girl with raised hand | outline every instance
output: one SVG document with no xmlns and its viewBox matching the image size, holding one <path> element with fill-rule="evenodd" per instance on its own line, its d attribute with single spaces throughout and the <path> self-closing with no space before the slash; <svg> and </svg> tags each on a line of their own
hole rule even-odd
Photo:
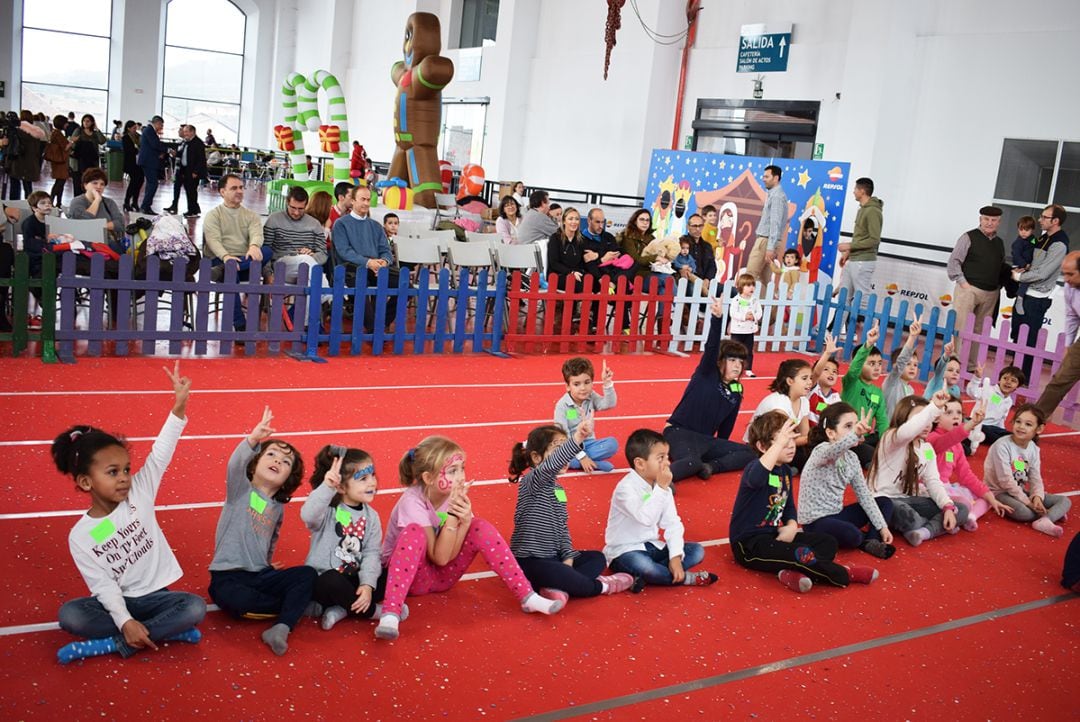
<svg viewBox="0 0 1080 722">
<path fill-rule="evenodd" d="M 891 525 L 914 547 L 945 532 L 956 533 L 966 521 L 969 509 L 965 504 L 957 504 L 949 497 L 940 479 L 934 449 L 927 440 L 934 422 L 941 414 L 949 397 L 945 391 L 939 391 L 933 395 L 932 403 L 920 396 L 910 395 L 900 399 L 892 415 L 889 428 L 881 436 L 868 476 L 869 486 L 876 496 L 886 496 L 893 502 L 894 512 Z"/>
<path fill-rule="evenodd" d="M 553 614 L 562 609 L 564 601 L 545 599 L 534 592 L 500 533 L 487 521 L 474 516 L 465 478 L 465 453 L 458 444 L 444 437 L 430 436 L 408 451 L 399 462 L 399 480 L 407 487 L 390 514 L 382 547 L 382 562 L 387 571 L 386 591 L 381 618 L 374 635 L 381 639 L 396 639 L 399 635 L 399 624 L 404 618 L 404 601 L 407 596 L 449 591 L 479 553 L 518 600 L 523 611 Z"/>
<path fill-rule="evenodd" d="M 798 495 L 798 521 L 806 531 L 827 534 L 834 537 L 841 548 L 858 548 L 878 558 L 887 559 L 895 553 L 888 524 L 893 512 L 892 500 L 882 496 L 875 499 L 863 476 L 860 460 L 854 450 L 870 430 L 872 419 L 869 410 L 860 415 L 848 404 L 839 402 L 822 409 L 817 427 L 811 428 L 808 447 L 811 451 L 801 477 Z M 854 490 L 857 503 L 844 506 L 844 493 L 849 486 Z"/>
<path fill-rule="evenodd" d="M 560 426 L 549 425 L 533 428 L 525 442 L 514 445 L 509 469 L 511 482 L 519 484 L 514 517 L 514 531 L 510 541 L 511 550 L 526 577 L 542 596 L 566 602 L 571 597 L 589 597 L 626 591 L 634 585 L 634 577 L 624 573 L 601 576 L 607 564 L 603 552 L 578 550 L 573 547 L 568 526 L 567 493 L 557 478 L 583 450 L 582 445 L 592 432 L 593 416 L 587 412 L 575 428 L 571 439 Z"/>
<path fill-rule="evenodd" d="M 227 464 L 226 498 L 215 534 L 215 551 L 210 567 L 210 596 L 222 610 L 238 618 L 276 621 L 260 636 L 276 655 L 283 655 L 288 650 L 288 636 L 308 609 L 316 576 L 315 570 L 308 566 L 287 567 L 271 561 L 284 516 L 284 508 L 303 479 L 304 467 L 300 453 L 289 443 L 273 437 L 272 414 L 267 405 L 260 421 L 235 449 Z"/>
<path fill-rule="evenodd" d="M 810 452 L 808 445 L 810 427 L 809 394 L 813 388 L 812 367 L 805 359 L 789 359 L 782 362 L 778 368 L 776 377 L 769 387 L 770 393 L 759 403 L 751 419 L 751 423 L 758 417 L 771 411 L 780 411 L 795 422 L 798 433 L 796 440 L 796 453 L 792 464 L 795 475 L 805 464 Z M 744 442 L 749 440 L 749 424 L 744 435 Z"/>
<path fill-rule="evenodd" d="M 380 560 L 382 532 L 379 516 L 371 506 L 378 485 L 373 458 L 363 450 L 328 444 L 316 454 L 311 482 L 312 491 L 301 508 L 301 518 L 311 533 L 311 546 L 305 563 L 319 574 L 313 588 L 313 599 L 321 608 L 321 624 L 322 629 L 328 630 L 350 614 L 363 618 L 381 616 L 381 603 L 385 587 Z"/>
<path fill-rule="evenodd" d="M 56 437 L 50 451 L 58 470 L 72 476 L 78 489 L 90 495 L 91 506 L 69 532 L 69 550 L 92 595 L 66 602 L 59 611 L 59 627 L 86 640 L 69 644 L 58 650 L 58 660 L 65 664 L 74 660 L 116 652 L 126 658 L 141 649 L 158 649 L 157 643 L 173 640 L 195 643 L 202 638 L 196 626 L 205 617 L 206 605 L 201 596 L 166 589 L 182 577 L 182 571 L 156 519 L 154 501 L 184 427 L 191 380 L 180 376 L 178 361 L 171 372 L 165 368 L 174 390 L 174 404 L 141 469 L 132 476 L 129 453 L 123 439 L 91 426 L 74 426 Z"/>
</svg>

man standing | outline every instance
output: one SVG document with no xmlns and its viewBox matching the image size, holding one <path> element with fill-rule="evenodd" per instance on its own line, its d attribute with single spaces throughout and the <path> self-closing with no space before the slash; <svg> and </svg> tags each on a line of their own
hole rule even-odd
<svg viewBox="0 0 1080 722">
<path fill-rule="evenodd" d="M 851 241 L 838 244 L 838 249 L 841 255 L 840 263 L 843 267 L 840 288 L 847 288 L 849 293 L 848 298 L 852 299 L 855 291 L 861 291 L 864 299 L 872 292 L 872 280 L 875 268 L 880 244 L 883 221 L 883 202 L 878 198 L 873 196 L 874 184 L 871 178 L 863 177 L 856 180 L 853 195 L 860 207 L 856 216 Z"/>
<path fill-rule="evenodd" d="M 1014 306 L 1013 323 L 1019 326 L 1027 326 L 1024 343 L 1030 348 L 1036 348 L 1037 336 L 1052 302 L 1050 297 L 1056 287 L 1058 277 L 1069 246 L 1069 239 L 1062 226 L 1068 215 L 1063 207 L 1055 204 L 1044 208 L 1038 219 L 1043 233 L 1034 246 L 1032 262 L 1028 270 L 1013 269 L 1012 278 L 1027 287 L 1023 295 L 1018 297 Z M 1030 384 L 1034 380 L 1032 374 L 1033 358 L 1025 357 L 1021 366 Z"/>
<path fill-rule="evenodd" d="M 183 157 L 183 174 L 181 178 L 187 201 L 187 211 L 184 218 L 195 218 L 202 214 L 198 199 L 198 187 L 200 180 L 207 177 L 206 147 L 202 140 L 198 137 L 196 128 L 191 125 L 186 125 L 186 151 Z"/>
<path fill-rule="evenodd" d="M 558 229 L 558 223 L 548 215 L 550 204 L 549 194 L 542 190 L 536 190 L 529 195 L 529 209 L 524 215 L 518 228 L 517 237 L 519 244 L 527 244 L 539 241 L 547 242 L 552 234 Z"/>
<path fill-rule="evenodd" d="M 327 257 L 324 229 L 314 217 L 305 213 L 309 197 L 304 187 L 294 186 L 289 191 L 286 210 L 270 214 L 263 228 L 264 244 L 272 249 L 274 262 L 282 262 L 285 266 L 285 281 L 294 282 L 298 275 L 298 269 L 301 265 L 314 266 L 323 264 Z"/>
<path fill-rule="evenodd" d="M 1064 298 L 1066 306 L 1066 319 L 1065 338 L 1070 344 L 1058 370 L 1038 399 L 1036 405 L 1049 418 L 1069 391 L 1080 379 L 1080 338 L 1077 333 L 1080 328 L 1080 251 L 1075 251 L 1067 254 L 1061 265 L 1061 271 L 1064 282 Z"/>
<path fill-rule="evenodd" d="M 773 262 L 786 245 L 788 212 L 788 199 L 781 185 L 782 170 L 777 165 L 769 165 L 764 169 L 762 178 L 767 192 L 759 223 L 756 232 L 756 240 L 747 262 L 747 272 L 763 285 L 768 283 L 773 273 Z"/>
<path fill-rule="evenodd" d="M 392 267 L 394 260 L 387 236 L 381 225 L 370 217 L 371 190 L 365 186 L 356 186 L 353 191 L 353 204 L 350 213 L 338 219 L 332 228 L 333 248 L 336 264 L 344 264 L 346 285 L 354 287 L 357 272 L 361 269 L 366 269 L 369 288 L 377 283 L 377 274 L 383 268 L 389 268 L 388 288 L 398 287 L 398 270 Z M 375 298 L 369 298 L 365 304 L 364 325 L 369 333 L 374 329 L 375 311 Z M 387 300 L 384 324 L 387 328 L 393 323 L 396 310 L 396 297 L 391 297 Z"/>
<path fill-rule="evenodd" d="M 144 173 L 146 183 L 143 200 L 139 210 L 145 214 L 157 215 L 152 208 L 152 203 L 157 191 L 161 166 L 161 159 L 167 150 L 160 138 L 165 123 L 161 116 L 155 115 L 147 126 L 142 129 L 139 150 L 137 156 L 137 165 L 141 167 Z"/>
<path fill-rule="evenodd" d="M 224 203 L 214 208 L 208 213 L 203 222 L 205 254 L 213 260 L 211 280 L 220 282 L 224 276 L 224 264 L 229 261 L 237 261 L 239 268 L 238 280 L 247 280 L 250 263 L 258 261 L 263 262 L 262 274 L 265 279 L 272 272 L 269 247 L 264 253 L 263 227 L 259 216 L 253 211 L 242 206 L 244 191 L 243 180 L 232 174 L 224 174 L 219 183 L 219 190 Z M 246 322 L 238 293 L 233 314 L 234 330 L 245 331 Z"/>
<path fill-rule="evenodd" d="M 690 241 L 691 255 L 694 259 L 697 269 L 696 276 L 707 282 L 716 276 L 717 268 L 714 248 L 702 238 L 705 222 L 704 218 L 700 215 L 695 213 L 689 217 L 687 225 L 687 234 L 680 238 L 680 243 Z M 685 266 L 679 270 L 680 277 L 687 278 L 692 274 L 689 267 Z"/>
<path fill-rule="evenodd" d="M 969 314 L 975 314 L 975 334 L 981 334 L 984 320 L 995 312 L 1000 296 L 1002 275 L 1006 273 L 1004 243 L 997 233 L 1001 218 L 1002 210 L 994 206 L 985 206 L 980 209 L 979 226 L 960 236 L 947 262 L 947 275 L 955 284 L 953 296 L 958 329 L 965 328 Z M 975 372 L 978 345 L 973 343 L 969 351 L 967 366 L 968 372 Z M 964 360 L 959 337 L 954 337 L 956 341 L 956 356 Z"/>
</svg>

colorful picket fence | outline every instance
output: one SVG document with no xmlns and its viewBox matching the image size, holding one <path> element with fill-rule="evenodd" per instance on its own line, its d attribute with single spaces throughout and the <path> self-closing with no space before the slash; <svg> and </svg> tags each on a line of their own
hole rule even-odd
<svg viewBox="0 0 1080 722">
<path fill-rule="evenodd" d="M 12 310 L 12 331 L 0 333 L 0 342 L 10 342 L 12 346 L 12 355 L 17 356 L 27 349 L 30 343 L 38 344 L 43 362 L 54 364 L 57 360 L 55 348 L 57 295 L 56 290 L 56 258 L 48 253 L 42 259 L 42 272 L 40 278 L 31 278 L 29 270 L 29 254 L 19 251 L 15 254 L 12 278 L 0 278 L 0 287 L 8 287 Z M 32 330 L 29 323 L 29 298 L 32 289 L 41 289 L 41 328 Z"/>
<path fill-rule="evenodd" d="M 546 287 L 541 287 L 537 273 L 527 277 L 515 270 L 509 280 L 507 291 L 507 329 L 504 339 L 507 351 L 530 353 L 553 351 L 560 353 L 594 353 L 607 345 L 615 354 L 627 350 L 643 350 L 665 353 L 671 339 L 672 279 L 637 278 L 628 286 L 625 276 L 619 276 L 613 286 L 606 275 L 598 281 L 599 290 L 593 291 L 594 279 L 586 273 L 577 289 L 562 290 L 557 274 L 549 274 Z"/>
<path fill-rule="evenodd" d="M 816 295 L 819 322 L 816 330 L 815 349 L 823 349 L 825 332 L 830 332 L 838 340 L 838 354 L 843 358 L 851 359 L 859 344 L 865 343 L 866 335 L 876 320 L 881 333 L 878 344 L 889 368 L 891 353 L 902 344 L 911 322 L 915 318 L 921 319 L 924 341 L 919 357 L 919 381 L 926 382 L 929 377 L 938 340 L 944 345 L 955 334 L 956 314 L 952 308 L 943 313 L 941 307 L 933 306 L 927 315 L 923 304 L 901 299 L 895 303 L 893 297 L 887 295 L 882 299 L 875 294 L 865 295 L 856 290 L 850 299 L 846 288 L 840 290 L 834 299 L 832 285 L 818 285 Z M 861 329 L 856 325 L 861 321 Z"/>
<path fill-rule="evenodd" d="M 1007 365 L 1006 356 L 1013 356 L 1012 365 L 1021 366 L 1025 358 L 1031 358 L 1034 379 L 1029 379 L 1027 385 L 1019 387 L 1015 393 L 1019 402 L 1036 402 L 1045 384 L 1038 381 L 1045 363 L 1050 365 L 1050 376 L 1045 377 L 1047 380 L 1057 373 L 1070 343 L 1065 333 L 1060 333 L 1053 348 L 1047 347 L 1048 332 L 1046 328 L 1039 329 L 1035 348 L 1021 342 L 1017 343 L 1010 340 L 1011 320 L 1003 320 L 995 337 L 990 318 L 984 319 L 981 329 L 975 330 L 975 315 L 971 314 L 958 334 L 965 352 L 973 344 L 979 345 L 975 356 L 977 364 L 983 367 L 984 375 L 996 382 L 1002 368 Z M 1059 405 L 1065 420 L 1070 423 L 1080 415 L 1080 384 L 1076 384 Z M 966 370 L 966 364 L 962 364 L 961 377 L 964 386 L 973 375 Z M 989 352 L 993 349 L 993 362 L 988 364 Z"/>
<path fill-rule="evenodd" d="M 815 337 L 812 327 L 816 309 L 816 289 L 814 284 L 797 284 L 792 290 L 792 299 L 787 299 L 788 285 L 770 283 L 765 289 L 764 297 L 759 299 L 763 312 L 759 332 L 755 338 L 755 351 L 784 351 L 807 353 L 809 344 Z M 724 314 L 721 320 L 723 332 L 726 336 L 729 317 L 729 304 L 736 295 L 734 282 L 729 280 L 721 287 L 716 280 L 705 282 L 699 279 L 691 283 L 686 279 L 679 279 L 676 284 L 672 322 L 672 340 L 667 349 L 673 353 L 683 353 L 702 350 L 707 340 L 710 327 L 714 321 L 711 311 L 713 299 L 724 300 Z"/>
</svg>

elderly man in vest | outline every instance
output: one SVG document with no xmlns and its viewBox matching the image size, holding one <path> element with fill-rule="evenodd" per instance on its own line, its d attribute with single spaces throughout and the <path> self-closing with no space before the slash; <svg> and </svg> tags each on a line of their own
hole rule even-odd
<svg viewBox="0 0 1080 722">
<path fill-rule="evenodd" d="M 1005 244 L 997 234 L 1003 210 L 994 206 L 985 206 L 980 209 L 979 226 L 961 235 L 948 260 L 947 275 L 955 284 L 953 295 L 957 329 L 964 329 L 969 315 L 975 314 L 975 333 L 981 333 L 984 319 L 991 317 L 995 313 L 1000 296 L 1003 274 L 1009 272 L 1005 262 Z M 967 367 L 969 372 L 975 371 L 978 345 L 973 343 L 968 353 Z M 956 354 L 960 359 L 964 357 L 957 338 Z"/>
</svg>

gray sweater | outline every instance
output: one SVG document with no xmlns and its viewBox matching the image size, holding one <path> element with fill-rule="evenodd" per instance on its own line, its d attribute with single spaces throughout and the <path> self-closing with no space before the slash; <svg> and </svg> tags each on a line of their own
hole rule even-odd
<svg viewBox="0 0 1080 722">
<path fill-rule="evenodd" d="M 230 457 L 227 467 L 226 490 L 226 500 L 219 519 L 215 536 L 215 553 L 209 569 L 213 571 L 261 571 L 269 567 L 283 518 L 283 505 L 255 490 L 247 476 L 246 469 L 248 464 L 258 451 L 250 446 L 245 437 Z"/>
<path fill-rule="evenodd" d="M 569 437 L 572 437 L 575 430 L 584 416 L 591 412 L 604 410 L 616 407 L 617 397 L 613 384 L 604 388 L 605 394 L 601 396 L 595 392 L 578 407 L 568 392 L 562 396 L 556 404 L 554 412 L 554 423 L 563 429 Z M 595 440 L 595 425 L 594 432 L 585 440 Z"/>
<path fill-rule="evenodd" d="M 293 220 L 286 211 L 278 211 L 268 217 L 263 229 L 264 245 L 269 245 L 273 250 L 274 261 L 284 257 L 298 255 L 302 249 L 308 249 L 317 264 L 322 265 L 327 259 L 325 230 L 314 217 L 304 214 L 300 220 Z"/>
<path fill-rule="evenodd" d="M 524 215 L 517 229 L 517 244 L 527 244 L 548 239 L 559 227 L 556 221 L 546 214 L 535 209 L 529 209 Z"/>
<path fill-rule="evenodd" d="M 336 495 L 335 489 L 324 483 L 313 490 L 301 508 L 300 517 L 311 532 L 311 543 L 305 563 L 320 573 L 333 569 L 345 574 L 358 573 L 359 585 L 368 585 L 374 590 L 381 572 L 380 553 L 382 542 L 382 531 L 378 514 L 368 505 L 362 505 L 358 510 L 340 502 L 335 506 L 329 505 Z"/>
<path fill-rule="evenodd" d="M 1026 295 L 1046 298 L 1052 293 L 1060 276 L 1061 265 L 1068 252 L 1068 239 L 1063 231 L 1059 231 L 1047 245 L 1041 243 L 1035 247 L 1031 267 L 1019 276 L 1018 282 L 1027 284 Z"/>
<path fill-rule="evenodd" d="M 812 452 L 802 473 L 798 491 L 797 512 L 799 524 L 808 524 L 824 517 L 838 513 L 844 508 L 843 500 L 846 487 L 851 486 L 861 507 L 866 513 L 873 527 L 878 530 L 885 528 L 886 524 L 862 473 L 858 457 L 851 449 L 860 443 L 857 435 L 853 432 L 835 442 L 827 442 L 817 445 Z"/>
<path fill-rule="evenodd" d="M 896 361 L 883 383 L 882 389 L 888 417 L 891 418 L 898 401 L 906 396 L 914 393 L 913 388 L 901 378 L 903 371 L 913 356 L 914 350 L 914 343 L 912 346 L 903 348 Z M 876 429 L 877 433 L 883 434 L 885 429 Z"/>
</svg>

